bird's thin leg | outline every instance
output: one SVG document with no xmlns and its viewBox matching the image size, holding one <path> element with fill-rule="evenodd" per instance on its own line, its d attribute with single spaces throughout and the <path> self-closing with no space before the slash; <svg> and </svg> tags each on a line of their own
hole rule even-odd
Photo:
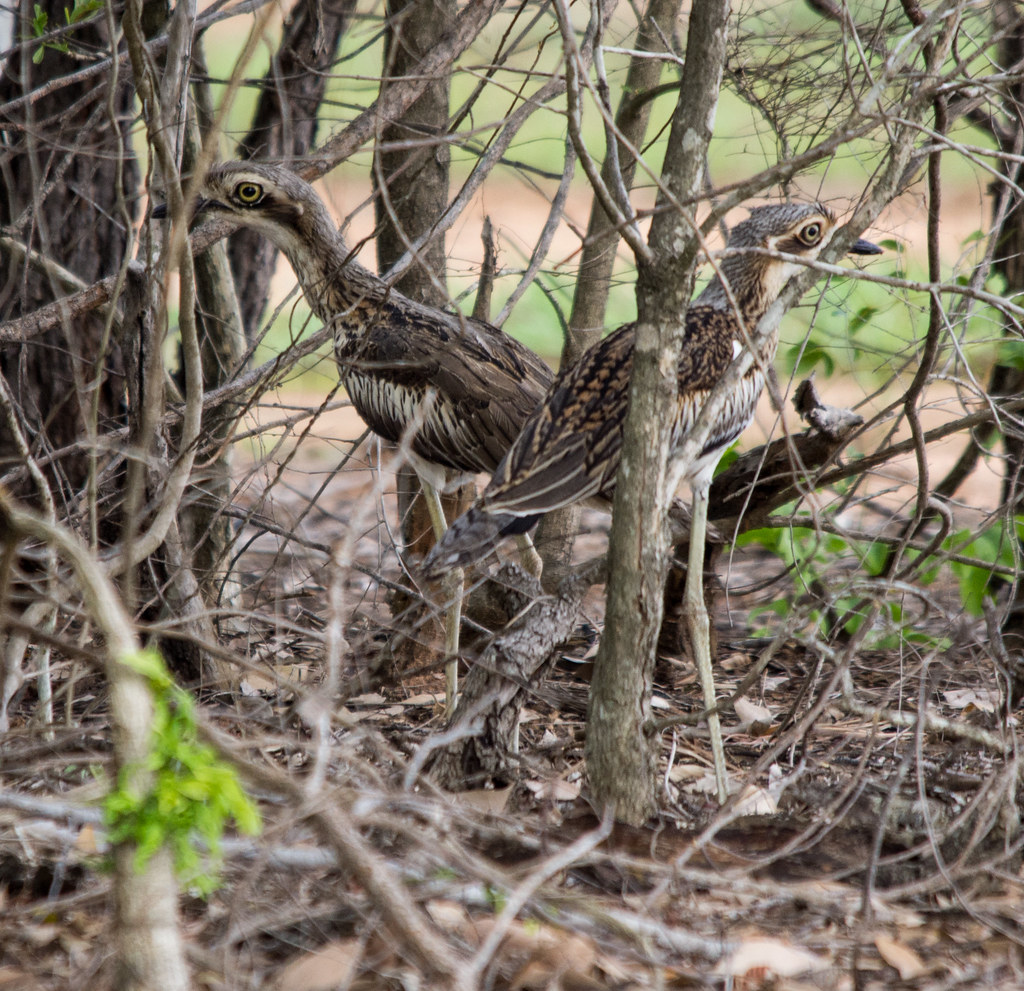
<svg viewBox="0 0 1024 991">
<path fill-rule="evenodd" d="M 707 718 L 715 772 L 717 794 L 720 804 L 728 799 L 728 784 L 719 714 L 714 710 L 717 704 L 710 651 L 709 619 L 705 603 L 703 576 L 708 500 L 708 487 L 694 488 L 688 563 L 684 599 L 692 649 L 702 687 L 704 708 L 709 710 Z"/>
<path fill-rule="evenodd" d="M 441 581 L 442 593 L 447 603 L 445 618 L 445 656 L 449 659 L 445 666 L 446 686 L 446 716 L 451 716 L 456 709 L 458 685 L 458 659 L 464 577 L 463 569 L 451 569 Z M 436 541 L 440 541 L 446 531 L 447 526 L 439 493 L 434 487 L 421 478 L 421 486 L 427 505 Z"/>
<path fill-rule="evenodd" d="M 514 536 L 523 566 L 534 578 L 540 579 L 543 569 L 543 562 L 529 534 L 525 533 Z"/>
</svg>

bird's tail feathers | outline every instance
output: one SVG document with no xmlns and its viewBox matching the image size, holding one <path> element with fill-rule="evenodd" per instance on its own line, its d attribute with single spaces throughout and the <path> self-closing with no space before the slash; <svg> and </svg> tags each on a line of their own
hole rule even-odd
<svg viewBox="0 0 1024 991">
<path fill-rule="evenodd" d="M 451 570 L 482 561 L 496 546 L 503 536 L 525 533 L 537 522 L 539 516 L 521 517 L 508 514 L 490 513 L 474 506 L 452 523 L 441 540 L 429 553 L 423 563 L 423 573 L 429 578 L 436 578 Z"/>
</svg>

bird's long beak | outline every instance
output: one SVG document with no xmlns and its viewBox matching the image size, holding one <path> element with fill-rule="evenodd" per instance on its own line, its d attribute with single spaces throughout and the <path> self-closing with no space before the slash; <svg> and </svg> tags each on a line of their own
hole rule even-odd
<svg viewBox="0 0 1024 991">
<path fill-rule="evenodd" d="M 877 255 L 883 253 L 883 249 L 877 245 L 865 239 L 859 238 L 848 250 L 848 254 L 871 255 Z"/>
</svg>

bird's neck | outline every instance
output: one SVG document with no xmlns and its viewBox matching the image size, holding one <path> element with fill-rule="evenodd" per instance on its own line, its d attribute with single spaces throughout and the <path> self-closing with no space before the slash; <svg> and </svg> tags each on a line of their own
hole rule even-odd
<svg viewBox="0 0 1024 991">
<path fill-rule="evenodd" d="M 327 210 L 318 202 L 309 204 L 297 221 L 294 230 L 290 229 L 274 240 L 289 260 L 311 308 L 324 323 L 332 322 L 341 329 L 362 325 L 361 312 L 368 303 L 376 303 L 387 294 L 387 287 L 380 279 L 358 263 L 341 236 Z"/>
<path fill-rule="evenodd" d="M 699 305 L 703 305 L 737 314 L 746 326 L 748 332 L 753 333 L 757 325 L 793 274 L 798 270 L 797 266 L 750 254 L 727 257 L 720 263 L 720 270 L 694 302 Z"/>
</svg>

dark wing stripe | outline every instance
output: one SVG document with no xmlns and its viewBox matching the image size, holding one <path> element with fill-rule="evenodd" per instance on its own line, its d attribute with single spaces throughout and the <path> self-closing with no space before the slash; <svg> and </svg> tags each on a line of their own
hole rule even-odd
<svg viewBox="0 0 1024 991">
<path fill-rule="evenodd" d="M 585 474 L 583 463 L 577 463 L 568 474 L 554 467 L 545 472 L 529 474 L 528 485 L 511 487 L 505 490 L 497 497 L 487 497 L 480 505 L 488 512 L 504 513 L 516 515 L 536 515 L 549 511 L 551 507 L 560 506 L 598 494 L 599 480 Z"/>
</svg>

